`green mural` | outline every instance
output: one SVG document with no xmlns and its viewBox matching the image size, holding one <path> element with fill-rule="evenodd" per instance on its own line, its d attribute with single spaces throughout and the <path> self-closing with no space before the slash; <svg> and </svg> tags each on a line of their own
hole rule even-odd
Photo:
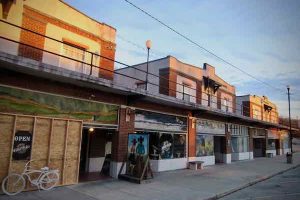
<svg viewBox="0 0 300 200">
<path fill-rule="evenodd" d="M 69 118 L 78 119 L 90 122 L 97 122 L 107 124 L 117 124 L 118 114 L 118 106 L 110 105 L 82 100 L 59 96 L 41 93 L 18 89 L 2 86 L 0 86 L 0 112 L 11 112 L 16 113 L 54 117 Z"/>
</svg>

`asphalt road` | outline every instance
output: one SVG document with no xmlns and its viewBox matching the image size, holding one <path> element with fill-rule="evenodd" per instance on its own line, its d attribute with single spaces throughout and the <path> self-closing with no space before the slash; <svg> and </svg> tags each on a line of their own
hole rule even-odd
<svg viewBox="0 0 300 200">
<path fill-rule="evenodd" d="M 254 185 L 244 189 L 231 194 L 225 197 L 221 198 L 221 200 L 278 200 L 300 200 L 300 166 L 298 168 L 291 170 L 267 180 Z"/>
</svg>

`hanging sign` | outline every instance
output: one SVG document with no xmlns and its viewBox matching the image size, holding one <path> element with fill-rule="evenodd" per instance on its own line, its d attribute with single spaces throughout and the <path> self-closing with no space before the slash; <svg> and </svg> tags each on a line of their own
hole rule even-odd
<svg viewBox="0 0 300 200">
<path fill-rule="evenodd" d="M 13 152 L 13 156 L 12 154 L 13 160 L 30 160 L 30 157 L 32 145 L 32 135 L 30 132 L 26 131 L 17 131 L 14 138 Z"/>
</svg>

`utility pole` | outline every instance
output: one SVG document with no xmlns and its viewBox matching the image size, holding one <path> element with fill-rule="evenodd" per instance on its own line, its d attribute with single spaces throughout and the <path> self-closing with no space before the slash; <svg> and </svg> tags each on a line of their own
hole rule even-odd
<svg viewBox="0 0 300 200">
<path fill-rule="evenodd" d="M 291 120 L 290 105 L 290 87 L 288 84 L 287 88 L 288 92 L 288 99 L 289 113 L 289 127 L 290 141 L 291 155 L 293 153 L 292 144 L 292 139 L 291 124 Z"/>
</svg>

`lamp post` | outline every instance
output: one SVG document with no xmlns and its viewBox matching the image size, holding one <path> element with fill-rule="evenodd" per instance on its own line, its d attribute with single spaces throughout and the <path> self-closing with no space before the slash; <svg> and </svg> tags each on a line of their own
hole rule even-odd
<svg viewBox="0 0 300 200">
<path fill-rule="evenodd" d="M 289 132 L 290 136 L 289 134 L 290 138 L 290 142 L 291 154 L 293 153 L 292 146 L 292 139 L 291 124 L 291 120 L 290 105 L 290 87 L 291 86 L 287 85 L 288 96 L 288 100 L 289 112 Z"/>
<path fill-rule="evenodd" d="M 146 85 L 145 89 L 147 90 L 148 89 L 147 84 L 148 86 L 148 72 L 149 58 L 149 51 L 151 47 L 152 43 L 151 44 L 151 40 L 147 40 L 146 42 L 147 52 L 147 59 L 146 74 Z"/>
</svg>

